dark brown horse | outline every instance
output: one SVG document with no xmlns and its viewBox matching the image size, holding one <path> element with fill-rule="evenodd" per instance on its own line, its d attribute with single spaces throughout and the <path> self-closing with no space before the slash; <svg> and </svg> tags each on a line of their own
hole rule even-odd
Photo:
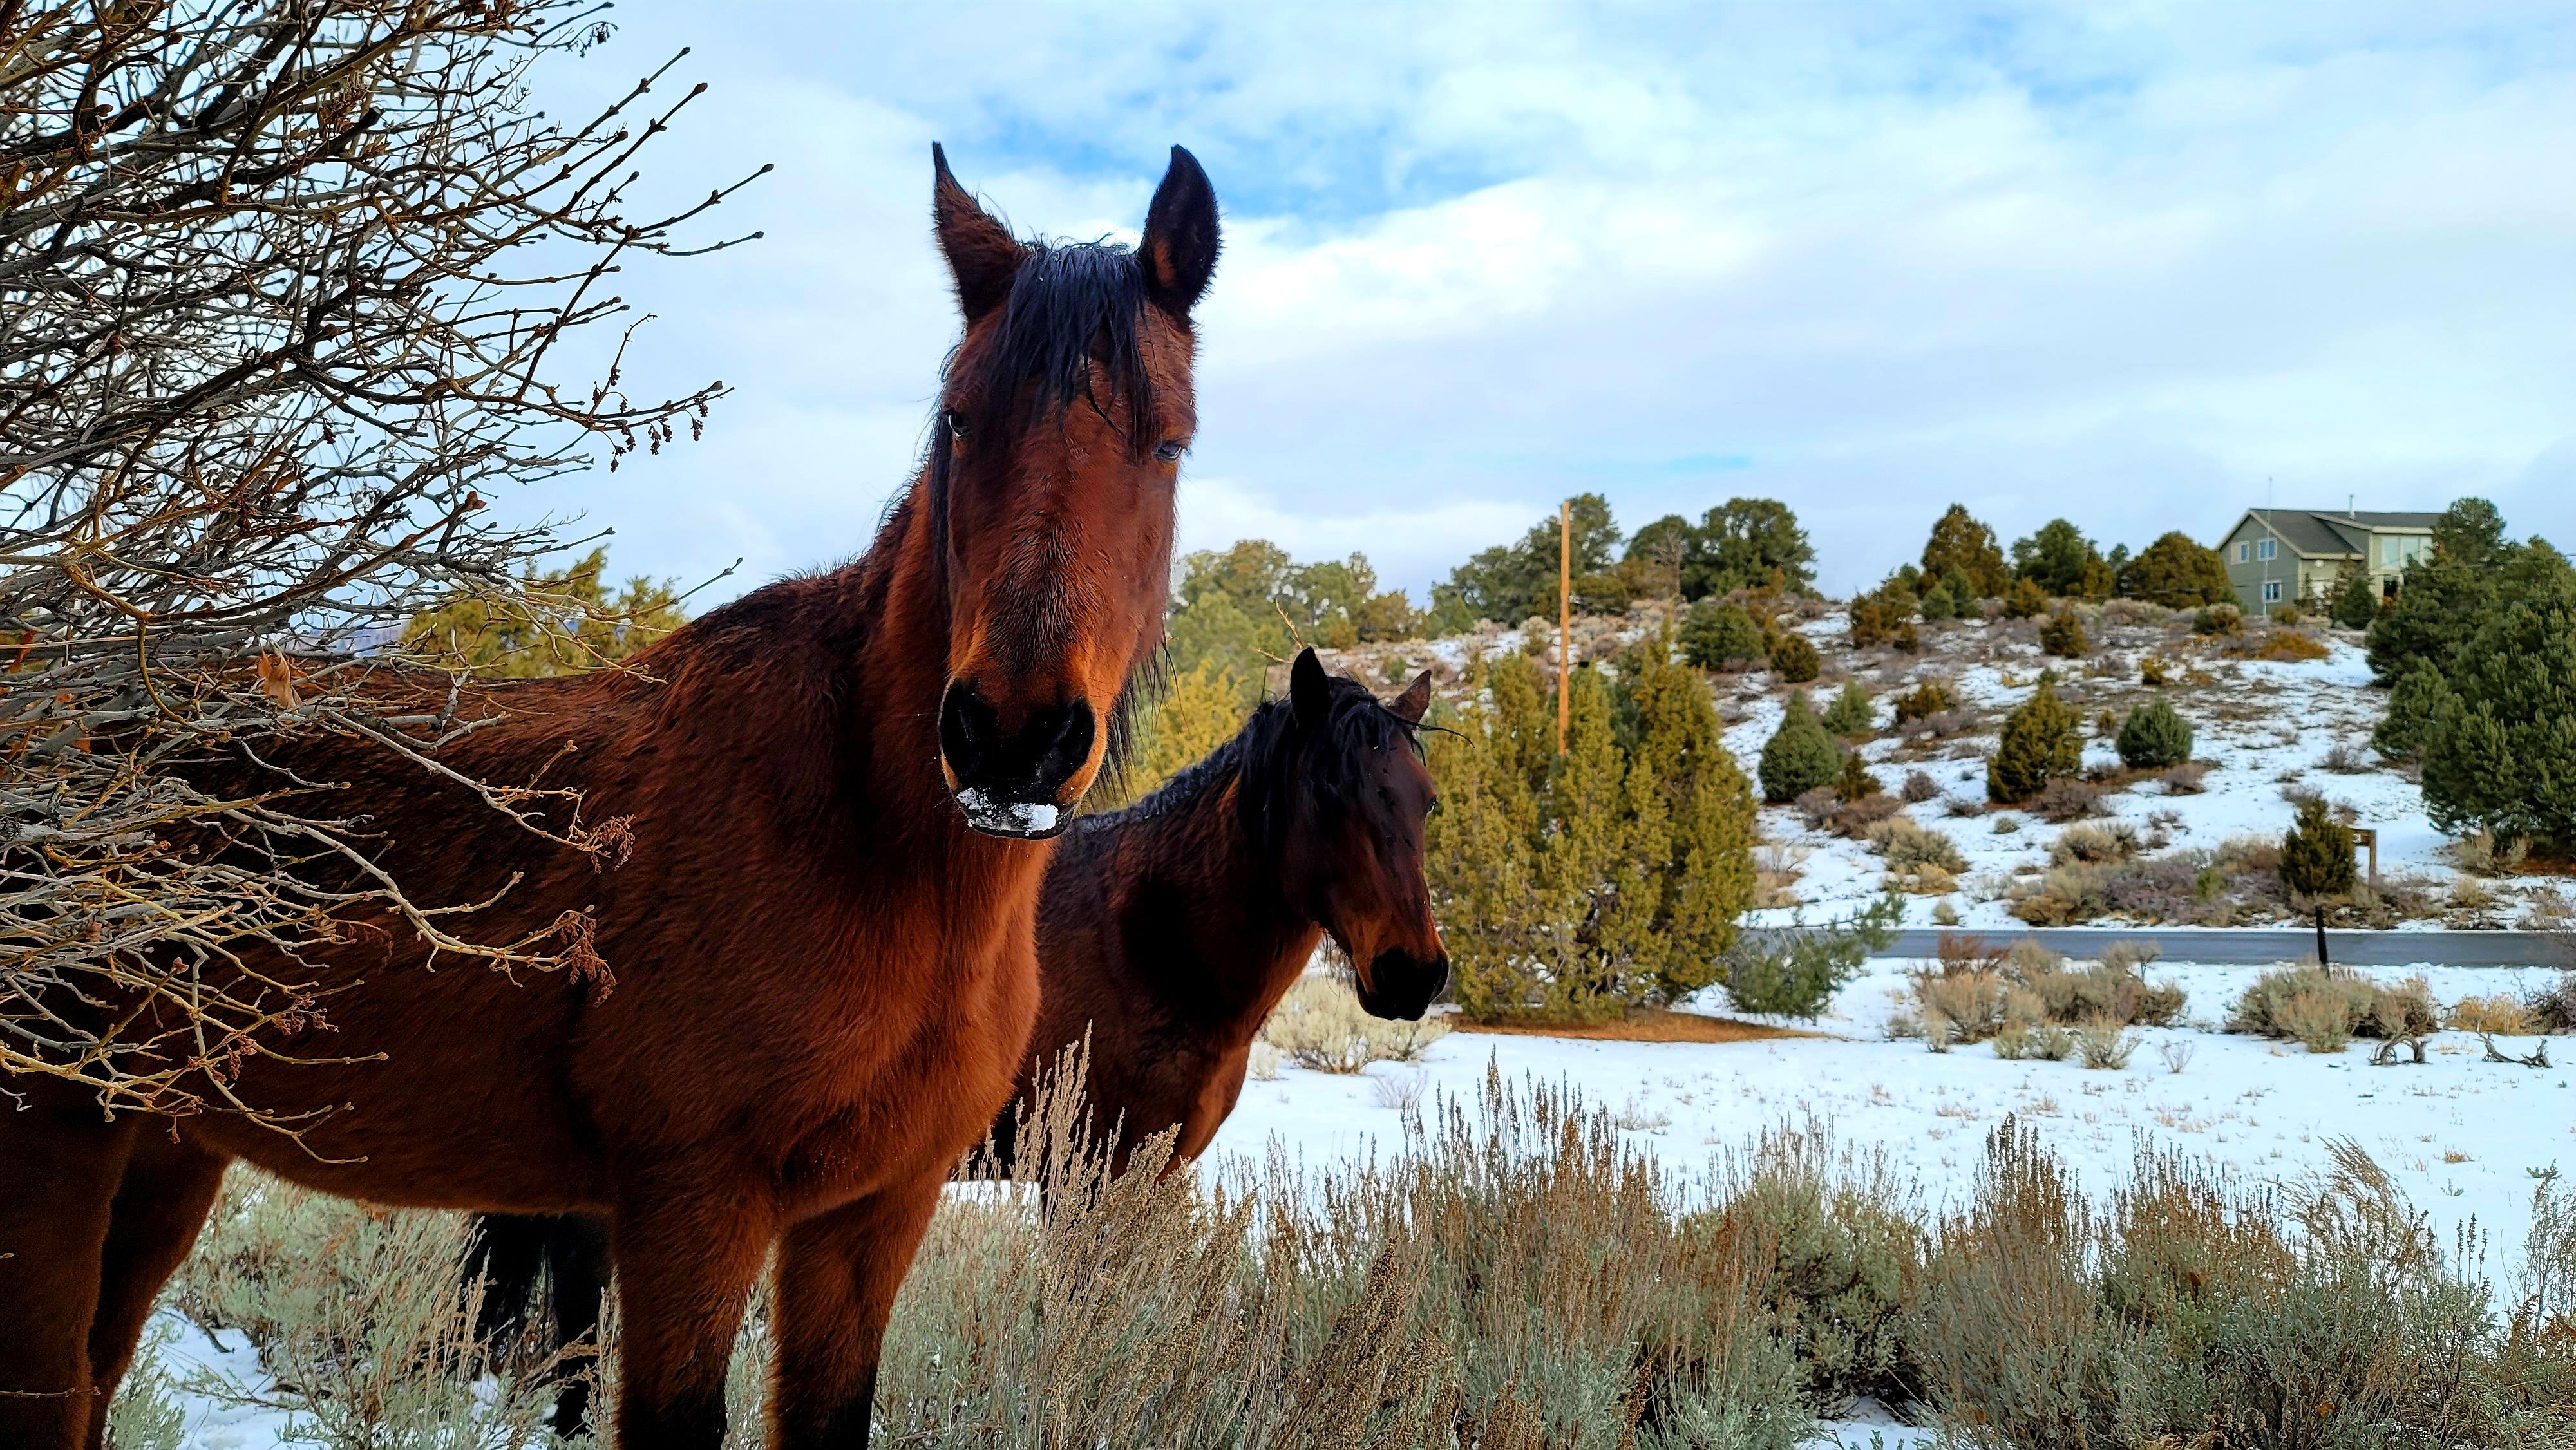
<svg viewBox="0 0 2576 1450">
<path fill-rule="evenodd" d="M 1447 960 L 1429 910 L 1422 860 L 1423 824 L 1435 794 L 1412 737 L 1429 701 L 1429 673 L 1385 706 L 1355 679 L 1328 676 L 1309 650 L 1292 664 L 1289 698 L 1265 703 L 1232 741 L 1133 808 L 1078 820 L 1048 869 L 1037 924 L 1041 987 L 1040 1020 L 1020 1069 L 1020 1097 L 1064 1048 L 1090 1041 L 1083 1102 L 1118 1168 L 1147 1136 L 1177 1129 L 1176 1162 L 1200 1155 L 1239 1099 L 1255 1034 L 1328 934 L 1350 961 L 1363 1004 L 1378 1016 L 1417 1019 L 1447 983 Z M 551 1282 L 550 1346 L 560 1351 L 596 1329 L 608 1266 L 605 1239 L 587 1219 L 490 1216 L 479 1223 L 472 1272 L 485 1278 L 484 1333 L 497 1337 L 517 1330 L 542 1267 Z M 586 1394 L 577 1380 L 558 1399 L 555 1425 L 568 1436 L 582 1424 Z M 1014 1114 L 1007 1108 L 995 1123 L 994 1150 L 1007 1166 Z"/>
<path fill-rule="evenodd" d="M 1017 241 L 936 163 L 935 224 L 964 316 L 926 465 L 855 565 L 763 588 L 676 633 L 622 671 L 477 689 L 464 708 L 494 722 L 451 746 L 445 763 L 479 780 L 578 786 L 592 819 L 630 818 L 632 858 L 606 872 L 366 741 L 308 736 L 273 752 L 304 779 L 336 781 L 391 875 L 423 900 L 497 902 L 466 920 L 485 941 L 514 941 L 589 907 L 612 981 L 504 975 L 452 957 L 435 970 L 403 917 L 373 914 L 328 964 L 248 960 L 282 979 L 319 978 L 333 1029 L 296 1055 L 243 1062 L 232 1090 L 267 1111 L 320 1111 L 301 1143 L 232 1115 L 109 1117 L 55 1080 L 11 1084 L 20 1101 L 0 1123 L 0 1446 L 91 1446 L 159 1285 L 189 1249 L 226 1163 L 238 1156 L 322 1191 L 391 1204 L 605 1217 L 624 1279 L 619 1432 L 624 1445 L 716 1447 L 723 1435 L 727 1355 L 755 1275 L 777 1249 L 774 1444 L 863 1444 L 886 1314 L 951 1168 L 1009 1095 L 1037 1006 L 1033 919 L 1049 844 L 1105 762 L 1111 717 L 1132 672 L 1158 644 L 1168 579 L 1175 467 L 1194 430 L 1192 310 L 1213 271 L 1219 223 L 1205 174 L 1177 147 L 1136 249 Z"/>
</svg>

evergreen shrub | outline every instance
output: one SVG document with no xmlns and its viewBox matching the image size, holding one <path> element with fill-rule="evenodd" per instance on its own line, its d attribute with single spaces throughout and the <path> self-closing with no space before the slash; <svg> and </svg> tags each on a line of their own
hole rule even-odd
<svg viewBox="0 0 2576 1450">
<path fill-rule="evenodd" d="M 2188 761 L 2195 741 L 2192 727 L 2168 701 L 2154 700 L 2132 711 L 2119 728 L 2116 745 L 2123 764 L 2134 770 L 2162 770 Z"/>
<path fill-rule="evenodd" d="M 2355 878 L 2354 855 L 2355 838 L 2352 829 L 2336 819 L 2322 798 L 2312 798 L 2300 805 L 2293 827 L 2282 837 L 2280 871 L 2283 885 L 2295 894 L 2318 897 L 2343 895 L 2351 891 Z"/>
<path fill-rule="evenodd" d="M 2050 780 L 2077 775 L 2081 756 L 2080 728 L 2073 711 L 2060 700 L 2051 681 L 2044 679 L 2032 696 L 2007 717 L 1996 754 L 1989 763 L 1988 797 L 1997 803 L 2018 804 L 2032 799 Z"/>
<path fill-rule="evenodd" d="M 1443 806 L 1430 820 L 1425 849 L 1434 905 L 1452 961 L 1454 999 L 1469 1020 L 1588 1021 L 1677 1001 L 1715 981 L 1753 894 L 1754 805 L 1749 784 L 1724 746 L 1713 703 L 1702 676 L 1669 659 L 1667 644 L 1624 654 L 1616 680 L 1597 668 L 1572 674 L 1567 754 L 1555 754 L 1553 682 L 1525 655 L 1478 663 L 1471 701 L 1428 746 Z M 1836 747 L 1809 713 L 1805 726 L 1831 755 Z"/>
<path fill-rule="evenodd" d="M 1772 642 L 1769 653 L 1770 666 L 1782 681 L 1793 684 L 1802 684 L 1814 681 L 1822 671 L 1821 656 L 1812 642 L 1802 633 L 1784 630 Z"/>
<path fill-rule="evenodd" d="M 1841 748 L 1811 710 L 1804 690 L 1791 692 L 1781 722 L 1762 750 L 1759 767 L 1764 801 L 1777 805 L 1792 801 L 1809 791 L 1832 783 L 1842 769 Z"/>
</svg>

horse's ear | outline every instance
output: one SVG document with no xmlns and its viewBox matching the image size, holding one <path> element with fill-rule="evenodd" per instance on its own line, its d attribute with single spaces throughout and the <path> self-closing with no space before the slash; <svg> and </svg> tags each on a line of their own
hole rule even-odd
<svg viewBox="0 0 2576 1450">
<path fill-rule="evenodd" d="M 934 230 L 940 247 L 950 267 L 964 319 L 970 323 L 1003 303 L 1028 252 L 1003 223 L 986 212 L 950 171 L 940 144 L 934 141 Z"/>
<path fill-rule="evenodd" d="M 1432 672 L 1426 668 L 1400 696 L 1386 706 L 1388 710 L 1411 725 L 1419 725 L 1426 711 L 1431 698 Z"/>
<path fill-rule="evenodd" d="M 1218 212 L 1213 190 L 1203 169 L 1185 148 L 1173 146 L 1169 168 L 1148 209 L 1140 251 L 1149 297 L 1173 317 L 1185 318 L 1206 290 L 1220 247 Z"/>
<path fill-rule="evenodd" d="M 1292 663 L 1289 692 L 1294 714 L 1300 726 L 1309 729 L 1320 729 L 1328 718 L 1330 699 L 1329 685 L 1325 672 L 1312 647 L 1304 648 Z"/>
</svg>

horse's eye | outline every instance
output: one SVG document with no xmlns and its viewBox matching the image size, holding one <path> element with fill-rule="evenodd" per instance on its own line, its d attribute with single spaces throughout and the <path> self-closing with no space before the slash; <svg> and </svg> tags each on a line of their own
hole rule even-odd
<svg viewBox="0 0 2576 1450">
<path fill-rule="evenodd" d="M 1168 439 L 1156 447 L 1153 454 L 1158 460 L 1168 463 L 1177 462 L 1189 448 L 1189 441 L 1185 439 Z"/>
<path fill-rule="evenodd" d="M 963 440 L 967 435 L 968 429 L 963 415 L 955 409 L 943 410 L 943 422 L 953 438 Z"/>
</svg>

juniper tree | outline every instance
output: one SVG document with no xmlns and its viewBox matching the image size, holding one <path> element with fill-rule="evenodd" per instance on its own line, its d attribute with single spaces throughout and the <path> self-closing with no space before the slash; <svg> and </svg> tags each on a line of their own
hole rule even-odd
<svg viewBox="0 0 2576 1450">
<path fill-rule="evenodd" d="M 1846 681 L 1822 717 L 1822 723 L 1830 734 L 1847 738 L 1865 736 L 1873 731 L 1875 720 L 1874 706 L 1869 692 L 1856 681 Z"/>
<path fill-rule="evenodd" d="M 1941 580 L 1953 568 L 1964 574 L 1979 599 L 2003 595 L 2012 579 L 1992 528 L 1970 515 L 1963 504 L 1952 504 L 1934 524 L 1921 557 L 1921 571 L 1928 579 Z"/>
<path fill-rule="evenodd" d="M 2008 715 L 1988 773 L 1988 796 L 1997 803 L 2018 804 L 2036 795 L 2048 780 L 2075 775 L 2080 767 L 2081 744 L 2080 727 L 2074 712 L 2060 700 L 2051 681 L 2044 678 L 2032 696 Z"/>
<path fill-rule="evenodd" d="M 1822 663 L 1820 654 L 1813 643 L 1803 633 L 1785 629 L 1774 638 L 1769 648 L 1768 657 L 1772 669 L 1784 683 L 1803 684 L 1815 680 L 1821 672 Z"/>
<path fill-rule="evenodd" d="M 2280 874 L 2284 887 L 2302 896 L 2337 896 L 2350 892 L 2354 883 L 2354 834 L 2350 828 L 2334 818 L 2323 801 L 2311 798 L 2300 806 L 2292 827 L 2284 836 L 2280 850 Z"/>
<path fill-rule="evenodd" d="M 1685 660 L 1706 670 L 1740 668 L 1761 662 L 1765 654 L 1761 628 L 1741 605 L 1722 600 L 1702 599 L 1686 612 L 1677 639 Z"/>
<path fill-rule="evenodd" d="M 1782 720 L 1763 748 L 1759 767 L 1764 800 L 1776 804 L 1790 802 L 1806 792 L 1830 783 L 1841 768 L 1841 749 L 1812 710 L 1804 690 L 1796 690 L 1786 700 Z"/>
<path fill-rule="evenodd" d="M 2120 725 L 2115 744 L 2124 765 L 2137 770 L 2160 770 L 2184 763 L 2191 757 L 2195 735 L 2190 725 L 2171 704 L 2159 698 L 2133 710 Z"/>
</svg>

